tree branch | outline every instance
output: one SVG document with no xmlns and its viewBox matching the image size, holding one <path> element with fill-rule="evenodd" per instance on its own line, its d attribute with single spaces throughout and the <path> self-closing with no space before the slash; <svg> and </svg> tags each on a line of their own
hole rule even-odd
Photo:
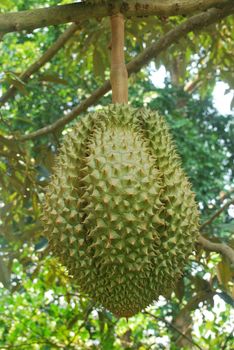
<svg viewBox="0 0 234 350">
<path fill-rule="evenodd" d="M 26 71 L 22 73 L 19 77 L 23 82 L 27 82 L 29 80 L 30 76 L 34 74 L 49 61 L 53 58 L 56 54 L 65 44 L 70 38 L 77 30 L 79 26 L 77 25 L 79 24 L 72 24 L 69 28 L 68 27 L 51 46 L 39 59 L 30 66 L 28 67 Z M 5 94 L 0 97 L 0 105 L 2 105 L 7 102 L 8 99 L 13 97 L 16 93 L 17 92 L 17 88 L 13 86 L 11 86 L 6 92 Z"/>
<path fill-rule="evenodd" d="M 191 31 L 201 29 L 233 13 L 234 11 L 234 4 L 227 3 L 229 4 L 223 9 L 211 9 L 206 12 L 193 16 L 167 33 L 161 38 L 146 49 L 127 64 L 128 75 L 138 72 L 142 67 L 150 62 L 150 60 L 155 59 L 162 51 L 166 49 L 176 41 L 183 37 Z M 89 97 L 78 106 L 74 107 L 71 112 L 57 120 L 57 121 L 34 132 L 20 136 L 16 139 L 22 141 L 30 140 L 55 131 L 59 128 L 64 126 L 75 118 L 89 107 L 95 104 L 104 95 L 112 88 L 109 79 L 99 88 L 94 91 L 90 97 Z"/>
<path fill-rule="evenodd" d="M 201 77 L 200 76 L 196 76 L 193 80 L 188 82 L 184 87 L 184 91 L 187 93 L 191 94 L 198 88 L 202 81 Z"/>
<path fill-rule="evenodd" d="M 182 332 L 175 326 L 170 322 L 165 319 L 158 317 L 147 311 L 144 311 L 143 313 L 150 316 L 156 320 L 158 321 L 159 320 L 166 324 L 166 325 L 174 330 L 193 345 L 197 347 L 198 349 L 203 350 L 199 345 L 192 340 L 192 339 Z"/>
<path fill-rule="evenodd" d="M 1 346 L 1 349 L 10 349 L 15 350 L 16 348 L 27 347 L 32 347 L 30 346 L 40 344 L 49 345 L 55 347 L 61 350 L 62 349 L 66 349 L 66 346 L 62 344 L 57 344 L 53 342 L 45 340 L 46 341 L 40 341 L 36 340 L 38 341 L 33 342 L 18 344 L 20 345 L 10 344 L 5 346 Z"/>
<path fill-rule="evenodd" d="M 234 193 L 234 186 L 233 188 L 229 188 L 231 189 L 227 191 L 222 193 L 222 196 L 221 194 L 220 199 L 222 202 L 228 197 Z"/>
<path fill-rule="evenodd" d="M 233 339 L 234 327 L 233 329 L 230 333 L 226 338 L 221 348 L 221 350 L 225 350 L 227 347 L 228 342 L 232 340 L 230 339 Z"/>
<path fill-rule="evenodd" d="M 198 239 L 198 243 L 202 245 L 205 250 L 210 251 L 216 252 L 220 253 L 225 256 L 230 260 L 233 265 L 234 263 L 234 251 L 231 247 L 224 243 L 216 243 L 211 241 L 200 235 Z M 218 210 L 206 221 L 202 224 L 200 228 L 201 230 L 205 227 L 212 223 L 222 212 L 232 204 L 234 204 L 234 199 L 232 199 L 228 201 Z"/>
<path fill-rule="evenodd" d="M 231 247 L 224 243 L 218 243 L 212 242 L 209 240 L 200 235 L 198 239 L 198 242 L 205 250 L 220 253 L 226 257 L 230 260 L 231 264 L 234 264 L 234 251 Z"/>
<path fill-rule="evenodd" d="M 124 33 L 125 31 L 125 21 L 124 17 L 120 12 L 118 14 L 111 16 L 110 20 L 111 28 L 111 67 L 110 78 L 112 90 L 112 103 L 123 103 L 128 104 L 128 75 L 126 66 L 125 61 L 124 47 L 125 37 Z"/>
<path fill-rule="evenodd" d="M 196 292 L 196 294 L 188 301 L 186 305 L 181 308 L 179 312 L 175 315 L 173 320 L 172 325 L 176 327 L 182 334 L 186 334 L 190 341 L 192 340 L 191 329 L 192 320 L 191 313 L 193 310 L 197 309 L 200 303 L 205 301 L 211 298 L 215 295 L 215 293 L 211 288 L 211 287 L 207 281 L 203 280 L 204 285 L 202 286 L 200 290 Z M 186 347 L 186 344 L 185 339 L 182 335 L 175 339 L 175 345 L 176 345 L 180 348 L 182 347 Z M 187 337 L 186 340 L 188 340 Z"/>
<path fill-rule="evenodd" d="M 215 6 L 223 6 L 227 4 L 227 0 L 202 0 L 198 1 L 190 0 L 163 0 L 165 1 L 157 0 L 136 0 L 126 0 L 115 3 L 107 5 L 103 4 L 93 5 L 87 4 L 86 2 L 63 5 L 24 11 L 0 14 L 0 32 L 5 33 L 26 30 L 31 31 L 37 28 L 45 27 L 50 25 L 54 25 L 85 20 L 92 18 L 100 18 L 111 15 L 118 12 L 122 12 L 126 17 L 137 16 L 159 15 L 166 16 L 183 15 L 192 14 L 199 11 L 203 11 Z"/>
<path fill-rule="evenodd" d="M 64 126 L 68 123 L 74 119 L 83 112 L 87 110 L 87 108 L 93 105 L 111 89 L 110 81 L 108 80 L 99 88 L 94 91 L 90 97 L 89 97 L 79 105 L 73 108 L 71 112 L 57 120 L 57 121 L 38 130 L 29 134 L 24 135 L 17 138 L 17 140 L 22 141 L 31 140 L 29 139 L 34 139 L 43 135 L 54 132 L 58 129 Z"/>
<path fill-rule="evenodd" d="M 218 210 L 206 221 L 202 224 L 200 228 L 201 230 L 205 227 L 212 223 L 223 211 L 231 205 L 234 204 L 234 199 L 232 199 L 228 201 Z"/>
</svg>

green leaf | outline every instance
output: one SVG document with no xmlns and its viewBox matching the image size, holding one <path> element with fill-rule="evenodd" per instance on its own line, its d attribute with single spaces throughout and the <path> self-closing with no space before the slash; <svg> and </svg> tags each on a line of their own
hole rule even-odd
<svg viewBox="0 0 234 350">
<path fill-rule="evenodd" d="M 217 293 L 224 301 L 233 307 L 234 307 L 234 300 L 230 295 L 225 292 L 220 292 L 222 293 Z"/>
<path fill-rule="evenodd" d="M 18 77 L 14 74 L 13 74 L 8 75 L 7 73 L 6 79 L 8 83 L 12 85 L 16 88 L 22 93 L 25 95 L 29 94 L 28 93 L 27 89 L 26 88 L 26 84 Z"/>
<path fill-rule="evenodd" d="M 221 262 L 217 265 L 217 276 L 219 281 L 224 287 L 226 290 L 228 287 L 228 282 L 231 281 L 232 277 L 232 271 L 228 259 L 224 258 L 223 258 Z"/>
<path fill-rule="evenodd" d="M 42 74 L 44 75 L 40 75 L 39 78 L 40 81 L 53 83 L 57 84 L 68 85 L 68 81 L 64 79 L 59 77 L 59 75 L 55 74 Z"/>
<path fill-rule="evenodd" d="M 95 47 L 93 53 L 93 67 L 95 76 L 99 77 L 104 78 L 105 69 L 105 65 L 104 65 L 102 53 L 100 51 L 97 47 Z"/>
<path fill-rule="evenodd" d="M 13 1 L 9 0 L 0 0 L 0 6 L 6 9 L 9 9 L 14 6 L 14 5 Z"/>
<path fill-rule="evenodd" d="M 0 283 L 1 281 L 4 286 L 4 287 L 9 288 L 10 284 L 10 274 L 6 265 L 2 257 L 0 255 Z"/>
<path fill-rule="evenodd" d="M 232 111 L 234 108 L 234 95 L 231 101 L 230 108 Z"/>
</svg>

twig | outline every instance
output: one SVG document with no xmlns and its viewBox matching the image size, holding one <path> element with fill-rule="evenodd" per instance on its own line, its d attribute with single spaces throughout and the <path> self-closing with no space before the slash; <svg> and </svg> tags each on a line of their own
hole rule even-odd
<svg viewBox="0 0 234 350">
<path fill-rule="evenodd" d="M 199 86 L 201 82 L 201 78 L 200 76 L 196 76 L 192 81 L 190 81 L 185 85 L 184 90 L 185 92 L 190 94 L 194 92 Z"/>
<path fill-rule="evenodd" d="M 211 9 L 206 12 L 191 17 L 187 20 L 170 31 L 157 41 L 151 45 L 140 54 L 135 57 L 132 61 L 127 64 L 128 75 L 138 72 L 142 67 L 150 62 L 150 60 L 155 59 L 160 53 L 166 49 L 176 41 L 183 37 L 191 31 L 201 29 L 227 16 L 231 15 L 234 10 L 234 4 L 227 3 L 229 4 L 223 9 Z M 109 79 L 99 88 L 94 91 L 93 94 L 84 101 L 78 106 L 74 107 L 70 113 L 59 119 L 57 121 L 34 132 L 18 137 L 18 140 L 23 141 L 33 139 L 52 132 L 65 125 L 74 119 L 92 105 L 96 104 L 100 98 L 108 92 L 112 88 Z"/>
<path fill-rule="evenodd" d="M 210 224 L 227 208 L 231 205 L 234 204 L 234 199 L 232 199 L 228 201 L 218 210 L 206 221 L 202 224 L 200 228 L 201 230 L 205 227 Z"/>
<path fill-rule="evenodd" d="M 234 328 L 226 338 L 221 348 L 221 350 L 225 350 L 227 346 L 227 344 L 232 338 L 233 340 L 233 336 Z"/>
<path fill-rule="evenodd" d="M 210 251 L 216 252 L 220 253 L 228 258 L 233 265 L 234 263 L 234 251 L 231 247 L 224 243 L 214 243 L 200 235 L 198 239 L 198 243 L 202 245 L 205 250 Z"/>
<path fill-rule="evenodd" d="M 90 302 L 90 303 L 87 308 L 84 316 L 84 320 L 80 326 L 78 328 L 77 332 L 75 332 L 75 334 L 70 340 L 68 344 L 68 348 L 69 348 L 79 333 L 81 329 L 85 326 L 88 320 L 89 315 L 91 312 L 93 308 L 94 304 L 94 302 Z M 79 319 L 79 315 L 77 315 L 69 322 L 68 327 L 69 329 L 73 327 L 73 326 L 77 321 Z"/>
<path fill-rule="evenodd" d="M 56 344 L 52 342 L 44 341 L 34 341 L 36 342 L 24 343 L 17 345 L 8 345 L 4 346 L 0 345 L 0 349 L 11 349 L 13 350 L 17 348 L 24 347 L 31 347 L 33 345 L 41 344 L 45 344 L 53 346 L 59 349 L 64 349 L 67 347 L 64 345 L 60 344 Z"/>
<path fill-rule="evenodd" d="M 158 321 L 159 320 L 163 322 L 168 326 L 173 329 L 177 332 L 183 337 L 187 340 L 192 344 L 198 348 L 198 349 L 203 350 L 198 344 L 191 339 L 185 334 L 183 333 L 176 327 L 171 323 L 168 321 L 160 317 L 158 317 L 150 313 L 151 312 L 144 311 L 144 314 L 146 314 L 150 316 L 156 320 Z"/>
<path fill-rule="evenodd" d="M 202 0 L 198 1 L 190 0 L 172 0 L 168 1 L 154 0 L 140 0 L 134 1 L 127 0 L 123 1 L 113 2 L 111 8 L 105 4 L 90 5 L 85 2 L 50 7 L 10 13 L 0 14 L 0 32 L 5 33 L 26 30 L 31 31 L 37 28 L 84 20 L 92 18 L 100 18 L 111 15 L 115 13 L 122 12 L 126 17 L 137 16 L 159 15 L 166 16 L 192 14 L 198 11 L 204 11 L 214 6 L 219 7 L 225 6 L 227 2 L 226 0 Z"/>
<path fill-rule="evenodd" d="M 55 56 L 57 52 L 61 49 L 70 38 L 77 30 L 80 26 L 77 24 L 72 24 L 69 28 L 68 27 L 51 46 L 40 58 L 25 70 L 19 77 L 23 82 L 27 82 L 29 80 L 30 76 L 37 72 L 42 67 Z M 15 86 L 11 86 L 6 92 L 5 94 L 0 97 L 0 105 L 2 105 L 7 102 L 7 100 L 15 95 L 17 91 L 17 89 Z"/>
<path fill-rule="evenodd" d="M 213 291 L 211 286 L 207 281 L 203 280 L 201 289 L 198 291 L 196 293 L 178 313 L 179 314 L 175 315 L 174 319 L 172 324 L 177 328 L 184 334 L 186 334 L 190 329 L 192 322 L 191 312 L 197 308 L 201 302 L 204 302 L 209 299 L 215 295 L 215 291 Z M 183 336 L 181 334 L 176 340 L 176 344 L 178 344 L 179 345 L 181 341 Z M 193 281 L 193 276 L 188 277 Z M 191 335 L 189 333 L 188 337 L 190 335 L 190 339 L 191 339 Z"/>
<path fill-rule="evenodd" d="M 220 199 L 222 202 L 228 197 L 232 194 L 234 193 L 234 187 L 232 188 L 223 194 Z"/>
<path fill-rule="evenodd" d="M 51 133 L 64 126 L 68 123 L 74 119 L 83 112 L 87 110 L 87 108 L 97 103 L 97 101 L 111 89 L 110 81 L 107 81 L 99 88 L 94 91 L 93 94 L 84 101 L 79 105 L 73 108 L 70 113 L 59 119 L 55 122 L 29 134 L 24 135 L 17 138 L 17 140 L 22 141 L 24 141 L 36 138 L 46 134 Z"/>
<path fill-rule="evenodd" d="M 233 265 L 234 263 L 234 251 L 231 247 L 224 243 L 219 243 L 213 242 L 200 235 L 198 239 L 198 243 L 202 245 L 205 250 L 210 251 L 216 252 L 220 253 L 228 258 Z M 201 230 L 205 227 L 212 223 L 223 211 L 231 205 L 234 204 L 234 199 L 232 199 L 228 201 L 218 210 L 206 221 L 202 224 L 200 228 Z M 228 193 L 228 194 L 232 194 L 232 190 Z"/>
<path fill-rule="evenodd" d="M 37 337 L 43 338 L 45 339 L 40 341 L 29 343 L 25 343 L 17 345 L 11 346 L 11 345 L 4 347 L 0 346 L 0 349 L 9 349 L 14 349 L 14 347 L 28 346 L 35 344 L 48 344 L 53 346 L 59 349 L 66 349 L 65 345 L 56 343 L 45 337 L 40 333 L 39 333 L 32 328 L 28 328 L 30 327 L 21 319 L 20 321 L 24 327 L 24 328 L 32 333 Z M 7 318 L 12 321 L 12 317 L 8 315 L 4 314 L 4 317 Z M 35 311 L 34 309 L 34 315 L 35 313 L 36 309 Z"/>
</svg>

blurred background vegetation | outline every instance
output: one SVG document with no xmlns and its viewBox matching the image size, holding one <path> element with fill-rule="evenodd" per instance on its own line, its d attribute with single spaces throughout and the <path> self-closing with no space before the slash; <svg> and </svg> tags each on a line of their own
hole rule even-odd
<svg viewBox="0 0 234 350">
<path fill-rule="evenodd" d="M 0 323 L 0 349 L 131 349 L 135 350 L 158 349 L 210 349 L 214 350 L 233 349 L 233 303 L 234 291 L 232 281 L 233 274 L 229 259 L 216 252 L 206 251 L 198 243 L 194 253 L 187 265 L 183 276 L 168 299 L 161 298 L 145 311 L 128 320 L 115 318 L 112 314 L 92 303 L 87 296 L 80 294 L 79 289 L 64 267 L 49 253 L 48 244 L 40 223 L 40 208 L 45 188 L 48 183 L 56 155 L 63 135 L 71 129 L 76 120 L 43 136 L 24 141 L 16 139 L 53 123 L 85 99 L 109 77 L 109 51 L 110 33 L 108 17 L 101 20 L 92 19 L 79 23 L 74 35 L 70 37 L 53 58 L 26 80 L 21 78 L 22 73 L 40 57 L 69 26 L 63 25 L 35 30 L 31 33 L 22 32 L 5 34 L 0 44 L 0 91 L 3 97 L 10 87 L 15 89 L 13 96 L 3 103 L 0 96 Z M 182 39 L 172 45 L 152 62 L 129 80 L 129 101 L 135 107 L 146 106 L 163 114 L 171 128 L 184 167 L 192 183 L 201 212 L 202 232 L 203 236 L 216 243 L 223 242 L 234 248 L 234 205 L 233 160 L 234 138 L 232 114 L 222 115 L 214 107 L 213 90 L 218 81 L 225 81 L 228 93 L 234 89 L 233 40 L 233 17 L 228 17 L 221 22 L 210 26 L 199 32 L 191 32 Z M 128 62 L 153 42 L 185 20 L 182 16 L 164 18 L 155 17 L 126 20 L 126 58 Z M 2 13 L 62 4 L 71 1 L 41 0 L 5 0 L 0 2 Z M 166 68 L 167 76 L 163 88 L 157 85 L 157 70 L 162 66 Z M 89 111 L 111 103 L 111 94 L 107 93 Z M 221 207 L 226 205 L 226 210 L 222 210 L 211 222 L 206 223 Z M 150 78 L 155 69 L 154 82 Z"/>
</svg>

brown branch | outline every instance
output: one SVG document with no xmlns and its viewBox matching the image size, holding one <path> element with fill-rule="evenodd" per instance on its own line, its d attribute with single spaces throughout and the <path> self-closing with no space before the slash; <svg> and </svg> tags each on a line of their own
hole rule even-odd
<svg viewBox="0 0 234 350">
<path fill-rule="evenodd" d="M 196 76 L 193 80 L 189 81 L 184 87 L 184 92 L 186 92 L 190 94 L 191 94 L 198 88 L 202 81 L 202 80 L 200 76 Z"/>
<path fill-rule="evenodd" d="M 40 58 L 25 70 L 19 77 L 23 82 L 27 82 L 29 80 L 30 76 L 37 72 L 42 67 L 55 56 L 57 52 L 61 49 L 70 38 L 77 30 L 78 28 L 78 24 L 72 24 L 69 28 L 68 27 L 51 46 Z M 16 93 L 18 91 L 16 87 L 12 86 L 6 91 L 6 93 L 0 97 L 0 105 L 2 105 L 7 102 L 8 99 L 13 97 Z"/>
<path fill-rule="evenodd" d="M 228 258 L 233 265 L 234 263 L 234 251 L 231 247 L 224 243 L 218 243 L 212 242 L 204 237 L 200 235 L 198 239 L 198 242 L 205 250 L 219 253 Z"/>
<path fill-rule="evenodd" d="M 223 201 L 222 202 L 232 194 L 234 193 L 234 187 L 232 188 L 231 189 L 227 191 L 222 193 L 222 196 L 221 194 L 219 200 Z"/>
<path fill-rule="evenodd" d="M 15 139 L 14 141 L 13 137 L 7 138 L 1 135 L 0 136 L 0 146 L 1 144 L 4 145 L 8 147 L 13 147 L 15 144 Z M 15 148 L 17 148 L 16 146 Z"/>
<path fill-rule="evenodd" d="M 228 201 L 218 210 L 206 221 L 202 224 L 200 228 L 201 230 L 205 227 L 212 223 L 223 211 L 231 205 L 234 204 L 234 199 L 232 199 Z"/>
<path fill-rule="evenodd" d="M 132 61 L 127 64 L 128 76 L 139 71 L 143 66 L 150 62 L 150 60 L 155 59 L 162 51 L 166 49 L 176 41 L 183 37 L 191 31 L 201 29 L 233 13 L 234 11 L 234 4 L 229 3 L 228 6 L 221 10 L 217 9 L 211 9 L 208 11 L 194 16 L 190 18 L 170 31 L 157 41 L 151 45 L 140 54 L 135 57 Z M 57 121 L 34 132 L 18 137 L 17 140 L 24 141 L 36 138 L 55 131 L 59 128 L 64 126 L 75 118 L 89 107 L 97 103 L 99 99 L 111 89 L 110 81 L 108 80 L 99 88 L 94 91 L 90 97 L 89 97 L 78 106 L 74 107 L 71 112 L 57 120 Z"/>
<path fill-rule="evenodd" d="M 165 1 L 157 0 L 139 0 L 135 1 L 131 0 L 126 0 L 118 2 L 110 6 L 104 4 L 92 5 L 86 3 L 86 2 L 42 8 L 24 11 L 0 14 L 0 32 L 5 33 L 26 30 L 31 31 L 37 28 L 45 27 L 50 25 L 54 25 L 85 20 L 92 18 L 99 18 L 121 12 L 127 17 L 136 16 L 144 16 L 155 15 L 168 16 L 192 14 L 199 11 L 203 11 L 215 6 L 225 6 L 228 0 L 202 0 L 198 1 L 190 0 L 163 0 Z"/>
<path fill-rule="evenodd" d="M 111 31 L 112 35 L 111 44 L 111 69 L 110 78 L 112 90 L 112 103 L 128 103 L 128 75 L 125 63 L 124 50 L 124 17 L 120 12 L 118 14 L 111 16 L 110 20 L 111 24 Z"/>
<path fill-rule="evenodd" d="M 161 38 L 157 41 L 151 45 L 140 54 L 127 65 L 128 70 L 130 69 L 131 73 L 135 73 L 139 71 L 143 66 L 149 63 L 149 61 L 157 57 L 159 53 L 160 53 L 166 49 L 172 44 L 176 42 L 190 32 L 196 30 L 200 30 L 207 27 L 207 26 L 220 20 L 227 16 L 231 15 L 234 11 L 234 2 L 229 2 L 227 6 L 221 10 L 219 9 L 211 9 L 206 12 L 195 15 L 182 23 L 167 33 Z"/>
<path fill-rule="evenodd" d="M 234 263 L 234 251 L 231 247 L 224 243 L 219 243 L 213 242 L 200 235 L 198 239 L 198 243 L 203 246 L 204 250 L 211 251 L 220 253 L 225 256 L 230 260 L 233 265 Z M 206 221 L 202 224 L 200 228 L 201 230 L 205 227 L 212 223 L 217 217 L 221 215 L 222 212 L 232 204 L 234 204 L 234 199 L 232 199 L 228 201 L 218 210 Z"/>
<path fill-rule="evenodd" d="M 184 307 L 182 307 L 178 313 L 174 318 L 172 324 L 173 325 L 184 334 L 186 334 L 190 340 L 190 343 L 192 339 L 191 332 L 191 327 L 192 321 L 191 312 L 197 308 L 201 302 L 204 302 L 209 299 L 215 295 L 215 291 L 212 291 L 211 287 L 207 281 L 203 280 L 204 285 L 202 287 L 187 303 Z M 186 346 L 185 338 L 181 335 L 175 340 L 176 345 L 180 347 Z"/>
<path fill-rule="evenodd" d="M 175 326 L 170 322 L 165 319 L 158 317 L 147 311 L 142 312 L 152 317 L 153 318 L 158 321 L 159 320 L 166 324 L 166 325 L 174 330 L 179 334 L 193 345 L 197 347 L 198 349 L 203 350 L 200 346 L 189 337 L 185 334 L 182 332 Z"/>
<path fill-rule="evenodd" d="M 90 97 L 89 97 L 79 105 L 73 108 L 72 111 L 63 117 L 59 119 L 55 122 L 29 134 L 27 134 L 17 138 L 18 140 L 23 141 L 24 141 L 36 138 L 46 134 L 54 132 L 58 129 L 64 126 L 71 121 L 77 117 L 78 115 L 87 110 L 87 108 L 93 105 L 111 89 L 110 81 L 106 81 L 102 86 L 94 91 Z"/>
</svg>

